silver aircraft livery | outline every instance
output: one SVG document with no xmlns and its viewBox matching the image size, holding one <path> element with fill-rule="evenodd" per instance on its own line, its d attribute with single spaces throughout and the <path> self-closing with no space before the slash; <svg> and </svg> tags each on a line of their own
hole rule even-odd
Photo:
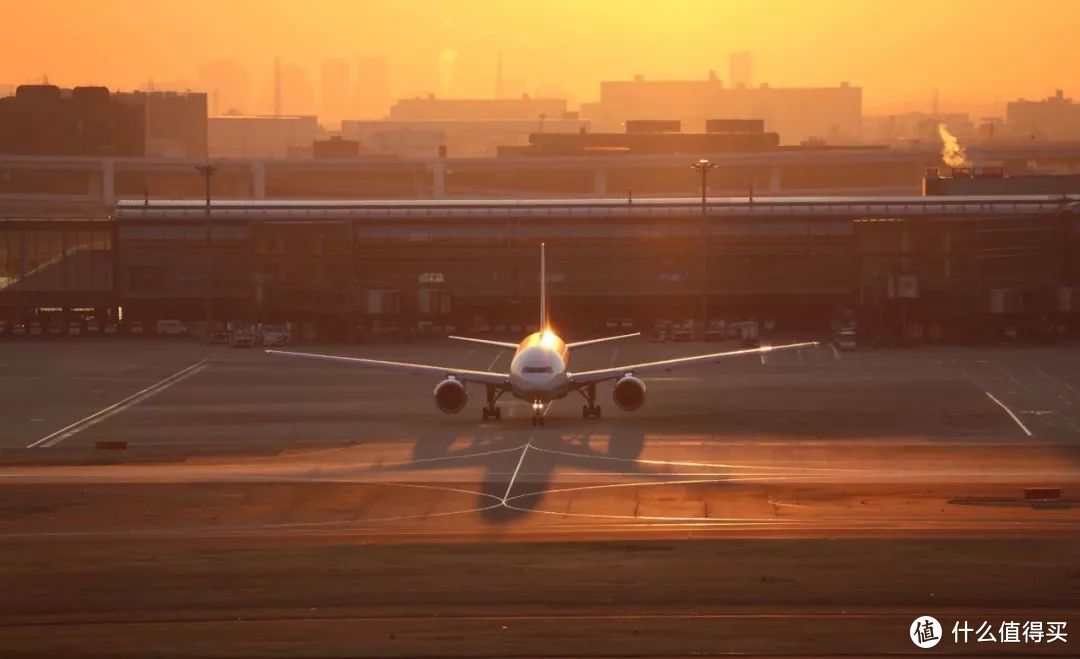
<svg viewBox="0 0 1080 659">
<path fill-rule="evenodd" d="M 584 418 L 600 418 L 601 408 L 596 403 L 596 384 L 614 380 L 612 395 L 616 405 L 627 412 L 639 409 L 645 402 L 646 386 L 640 376 L 719 361 L 727 357 L 814 346 L 817 342 L 805 342 L 698 355 L 577 372 L 569 369 L 570 351 L 577 348 L 638 336 L 634 333 L 566 343 L 551 328 L 547 315 L 545 248 L 541 243 L 540 266 L 540 329 L 516 343 L 468 337 L 452 336 L 448 338 L 492 346 L 515 351 L 508 373 L 462 369 L 432 365 L 287 351 L 266 350 L 271 354 L 332 361 L 370 369 L 442 378 L 433 391 L 436 407 L 446 413 L 459 413 L 467 405 L 467 384 L 483 385 L 486 389 L 486 404 L 482 411 L 482 420 L 501 420 L 501 411 L 496 402 L 506 393 L 532 404 L 534 425 L 543 425 L 545 405 L 576 391 L 586 400 L 581 412 Z"/>
</svg>

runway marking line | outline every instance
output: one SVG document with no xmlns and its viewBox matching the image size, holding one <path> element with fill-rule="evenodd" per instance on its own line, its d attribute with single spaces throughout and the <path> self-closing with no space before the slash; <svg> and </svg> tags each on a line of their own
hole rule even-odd
<svg viewBox="0 0 1080 659">
<path fill-rule="evenodd" d="M 29 444 L 26 448 L 51 447 L 143 401 L 196 374 L 209 367 L 207 360 L 203 359 L 131 395 L 124 399 Z"/>
<path fill-rule="evenodd" d="M 1009 379 L 1035 399 L 1053 406 L 1054 404 L 1026 385 L 998 364 L 996 368 Z M 1051 413 L 1057 412 L 1068 426 L 1075 432 L 1080 433 L 1080 428 L 1059 408 L 1048 411 Z"/>
<path fill-rule="evenodd" d="M 830 342 L 830 346 L 835 359 L 835 360 L 839 361 L 841 360 L 841 356 L 837 349 L 835 344 L 831 343 Z"/>
<path fill-rule="evenodd" d="M 522 452 L 516 467 L 509 482 L 506 490 L 501 500 L 501 505 L 509 507 L 507 505 L 508 498 L 528 451 L 531 447 L 531 438 L 522 449 Z"/>
<path fill-rule="evenodd" d="M 961 374 L 978 388 L 997 405 L 1007 413 L 1010 417 L 1022 430 L 1028 436 L 1032 438 L 1033 434 L 1007 406 L 997 398 L 991 394 L 985 385 L 969 373 L 962 367 L 959 368 Z M 990 362 L 985 360 L 981 360 L 976 363 L 982 363 L 989 364 Z"/>
<path fill-rule="evenodd" d="M 1047 379 L 1065 388 L 1080 398 L 1080 391 L 1070 384 L 1062 380 L 1051 375 L 1041 368 L 1039 372 Z"/>
<path fill-rule="evenodd" d="M 600 460 L 627 462 L 652 465 L 703 467 L 731 469 L 757 469 L 778 471 L 782 473 L 811 471 L 817 471 L 831 473 L 866 473 L 874 470 L 843 468 L 821 467 L 799 467 L 759 465 L 668 460 L 656 460 L 640 458 L 629 458 L 606 455 L 570 452 L 534 446 L 530 446 L 531 450 L 562 456 Z"/>
<path fill-rule="evenodd" d="M 988 397 L 1005 411 L 1027 436 L 1031 437 L 1033 434 L 1023 423 L 1016 414 L 1001 401 L 994 396 L 988 391 L 984 391 L 987 397 Z"/>
</svg>

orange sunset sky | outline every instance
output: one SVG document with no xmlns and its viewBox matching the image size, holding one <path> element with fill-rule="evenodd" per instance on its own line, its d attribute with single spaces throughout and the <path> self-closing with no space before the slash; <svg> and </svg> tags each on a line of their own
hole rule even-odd
<svg viewBox="0 0 1080 659">
<path fill-rule="evenodd" d="M 235 59 L 249 71 L 253 111 L 268 110 L 274 57 L 307 67 L 316 86 L 322 59 L 336 57 L 385 56 L 390 64 L 391 92 L 397 96 L 439 91 L 439 55 L 455 53 L 449 96 L 492 96 L 498 53 L 503 55 L 504 79 L 518 81 L 531 93 L 565 92 L 575 102 L 597 99 L 600 79 L 626 79 L 639 72 L 649 78 L 703 78 L 711 68 L 726 80 L 729 51 L 752 50 L 755 81 L 779 85 L 833 85 L 845 80 L 864 87 L 864 106 L 867 113 L 929 108 L 935 88 L 943 111 L 1002 112 L 1004 101 L 1017 97 L 1042 98 L 1059 87 L 1080 96 L 1080 2 L 1072 0 L 952 0 L 940 2 L 909 0 L 644 1 L 640 0 L 183 0 L 0 0 L 5 27 L 0 45 L 0 83 L 15 84 L 47 80 L 60 85 L 97 84 L 128 90 L 154 80 L 157 88 L 194 82 L 199 63 L 224 58 Z"/>
</svg>

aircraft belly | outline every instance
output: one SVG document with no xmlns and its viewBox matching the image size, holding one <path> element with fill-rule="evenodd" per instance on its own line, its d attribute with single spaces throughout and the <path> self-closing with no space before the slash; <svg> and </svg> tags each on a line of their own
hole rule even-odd
<svg viewBox="0 0 1080 659">
<path fill-rule="evenodd" d="M 564 397 L 569 392 L 569 387 L 568 383 L 562 383 L 553 387 L 539 387 L 524 385 L 517 383 L 512 383 L 511 388 L 511 393 L 517 398 L 528 401 L 550 401 Z"/>
</svg>

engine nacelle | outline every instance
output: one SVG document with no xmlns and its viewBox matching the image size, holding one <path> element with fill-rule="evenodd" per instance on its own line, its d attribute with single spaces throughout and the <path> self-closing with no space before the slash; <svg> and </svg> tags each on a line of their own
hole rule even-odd
<svg viewBox="0 0 1080 659">
<path fill-rule="evenodd" d="M 463 383 L 453 378 L 448 378 L 437 385 L 434 390 L 434 395 L 435 403 L 439 410 L 448 414 L 452 414 L 460 412 L 466 405 L 468 397 L 465 386 Z"/>
<path fill-rule="evenodd" d="M 615 385 L 612 392 L 613 400 L 618 407 L 625 411 L 634 411 L 642 407 L 645 401 L 646 386 L 642 381 L 630 375 L 621 378 Z"/>
</svg>

